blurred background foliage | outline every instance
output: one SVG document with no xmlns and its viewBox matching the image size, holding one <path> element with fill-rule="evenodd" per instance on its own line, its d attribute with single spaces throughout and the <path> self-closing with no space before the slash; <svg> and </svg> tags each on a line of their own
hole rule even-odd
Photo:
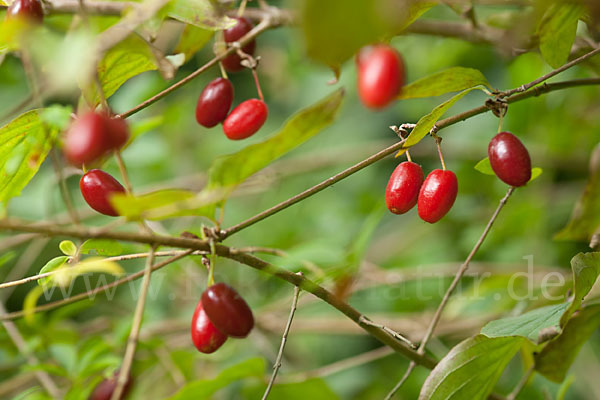
<svg viewBox="0 0 600 400">
<path fill-rule="evenodd" d="M 472 168 L 487 155 L 487 144 L 497 131 L 498 119 L 489 112 L 441 131 L 446 162 L 459 178 L 459 196 L 450 214 L 434 226 L 421 221 L 414 210 L 400 217 L 386 211 L 383 196 L 388 177 L 400 160 L 388 157 L 311 198 L 245 230 L 226 241 L 231 246 L 266 246 L 289 252 L 289 258 L 264 257 L 279 266 L 304 273 L 327 286 L 340 288 L 350 278 L 349 302 L 367 315 L 418 340 L 459 263 L 467 256 L 506 189 L 505 184 Z M 201 189 L 206 180 L 206 172 L 213 159 L 264 139 L 296 111 L 317 101 L 338 87 L 346 88 L 345 104 L 336 122 L 321 134 L 247 181 L 226 204 L 224 227 L 235 224 L 323 180 L 398 140 L 388 126 L 417 120 L 448 97 L 398 101 L 380 113 L 365 109 L 357 99 L 355 62 L 343 63 L 339 83 L 328 85 L 333 71 L 307 60 L 301 36 L 291 27 L 264 32 L 258 39 L 259 73 L 270 115 L 260 133 L 243 142 L 228 141 L 219 128 L 206 129 L 195 123 L 194 110 L 200 90 L 220 72 L 215 67 L 165 99 L 130 118 L 134 130 L 145 131 L 123 153 L 135 192 L 141 193 L 157 188 Z M 462 339 L 478 332 L 486 321 L 546 303 L 543 299 L 509 297 L 507 287 L 513 272 L 526 271 L 529 256 L 536 274 L 557 270 L 570 278 L 569 261 L 575 253 L 587 250 L 587 243 L 553 241 L 553 236 L 565 226 L 588 177 L 588 159 L 600 136 L 598 87 L 582 87 L 556 92 L 510 105 L 503 127 L 518 135 L 530 151 L 533 164 L 544 169 L 542 176 L 514 194 L 475 260 L 472 276 L 466 280 L 449 306 L 431 350 L 439 358 Z M 196 352 L 189 337 L 189 321 L 207 278 L 198 257 L 189 257 L 153 274 L 141 339 L 133 369 L 135 383 L 130 399 L 168 398 L 187 381 L 203 379 L 231 383 L 211 396 L 221 399 L 257 398 L 265 388 L 263 379 L 275 357 L 293 292 L 290 285 L 225 259 L 217 260 L 216 277 L 235 287 L 252 306 L 259 325 L 247 340 L 230 340 L 212 356 Z M 376 360 L 314 376 L 302 374 L 382 346 L 333 310 L 305 293 L 301 298 L 273 399 L 382 398 L 402 375 L 409 362 L 399 355 L 381 352 Z M 120 365 L 135 304 L 139 282 L 118 288 L 110 301 L 105 295 L 37 315 L 33 324 L 16 321 L 29 346 L 58 381 L 89 391 L 102 375 Z M 551 70 L 537 51 L 513 57 L 484 44 L 474 44 L 458 39 L 410 34 L 394 37 L 390 43 L 405 56 L 408 83 L 449 66 L 479 68 L 494 87 L 502 90 L 519 86 Z M 38 221 L 66 214 L 52 164 L 47 160 L 21 196 L 12 200 L 7 214 Z M 51 258 L 60 255 L 57 239 L 36 238 L 15 246 L 9 246 L 15 234 L 0 235 L 1 281 L 34 274 Z M 570 370 L 572 383 L 564 399 L 600 399 L 600 337 L 596 331 Z M 4 330 L 0 330 L 0 399 L 36 385 L 22 355 L 17 352 Z M 109 101 L 116 112 L 124 112 L 169 85 L 156 70 L 131 78 Z M 0 110 L 9 110 L 29 95 L 23 64 L 13 55 L 7 55 L 0 67 Z M 528 399 L 555 398 L 567 388 L 536 375 L 519 398 Z M 410 152 L 426 173 L 440 166 L 434 141 L 427 137 Z M 107 224 L 108 218 L 89 212 L 79 193 L 77 171 L 69 169 L 68 186 L 88 226 Z M 177 235 L 185 230 L 198 232 L 205 219 L 189 217 L 152 224 L 156 231 Z M 250 71 L 229 76 L 235 87 L 235 104 L 257 95 Z M 496 392 L 507 394 L 519 380 L 525 367 L 517 357 L 502 376 Z M 518 7 L 477 7 L 480 20 L 501 21 L 517 18 Z M 35 283 L 0 291 L 9 312 L 22 309 L 24 297 Z M 397 398 L 415 399 L 428 371 L 418 367 Z M 210 44 L 179 69 L 175 80 L 185 77 L 212 57 Z M 484 93 L 470 92 L 448 115 L 483 104 Z M 597 76 L 594 69 L 585 64 L 561 74 L 556 80 Z M 460 17 L 447 7 L 436 6 L 424 18 L 460 21 Z M 46 23 L 57 33 L 69 25 L 69 16 L 49 16 Z M 128 273 L 143 269 L 143 261 L 126 261 L 119 263 Z M 61 94 L 46 103 L 77 104 L 70 94 Z M 123 253 L 146 252 L 146 247 L 123 242 Z M 517 292 L 527 294 L 528 281 L 517 279 Z M 104 169 L 118 176 L 115 160 L 109 160 Z M 108 25 L 113 17 L 94 17 L 99 27 Z M 239 372 L 238 380 L 222 372 L 231 366 Z M 86 291 L 85 282 L 77 281 L 73 293 Z M 106 281 L 114 278 L 91 278 L 92 287 Z M 63 298 L 59 289 L 43 302 Z M 534 296 L 539 294 L 539 281 L 536 277 Z"/>
</svg>

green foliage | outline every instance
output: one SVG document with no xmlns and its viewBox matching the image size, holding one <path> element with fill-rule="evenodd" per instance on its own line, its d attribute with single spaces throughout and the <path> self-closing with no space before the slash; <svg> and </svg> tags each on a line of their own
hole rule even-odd
<svg viewBox="0 0 600 400">
<path fill-rule="evenodd" d="M 173 52 L 175 54 L 184 53 L 186 62 L 188 60 L 207 44 L 212 37 L 214 32 L 210 30 L 197 27 L 193 25 L 187 24 L 185 27 Z"/>
<path fill-rule="evenodd" d="M 186 201 L 196 199 L 196 195 L 192 192 L 181 190 L 162 190 L 139 196 L 128 194 L 116 194 L 111 198 L 111 202 L 122 216 L 132 219 L 162 219 L 177 216 L 195 214 L 197 205 L 188 206 Z"/>
<path fill-rule="evenodd" d="M 72 241 L 68 240 L 64 240 L 59 243 L 59 248 L 63 254 L 67 255 L 68 256 L 74 256 L 77 252 L 77 247 Z"/>
<path fill-rule="evenodd" d="M 234 25 L 235 21 L 224 14 L 216 2 L 204 0 L 176 0 L 169 3 L 168 14 L 171 18 L 205 29 L 212 30 L 219 30 L 226 29 Z"/>
<path fill-rule="evenodd" d="M 600 253 L 597 252 L 593 253 L 580 253 L 571 259 L 571 266 L 573 274 L 574 290 L 574 296 L 570 306 L 561 319 L 561 326 L 565 325 L 573 313 L 580 308 L 583 298 L 590 292 L 600 273 Z"/>
<path fill-rule="evenodd" d="M 410 84 L 403 87 L 398 99 L 408 99 L 439 96 L 451 92 L 461 91 L 478 86 L 482 86 L 491 89 L 491 87 L 487 80 L 479 70 L 461 67 L 453 67 L 438 72 L 420 79 Z"/>
<path fill-rule="evenodd" d="M 560 67 L 567 61 L 574 41 L 576 36 L 578 20 L 584 14 L 584 8 L 580 5 L 567 2 L 557 2 L 548 7 L 538 26 L 539 44 L 540 51 L 545 60 L 554 68 Z"/>
<path fill-rule="evenodd" d="M 562 382 L 565 378 L 570 367 L 574 361 L 581 347 L 590 337 L 600 324 L 600 305 L 591 305 L 580 309 L 564 326 L 563 333 L 546 345 L 535 357 L 535 369 L 547 378 L 555 382 Z"/>
<path fill-rule="evenodd" d="M 489 338 L 483 335 L 480 335 L 467 339 L 456 346 L 442 359 L 429 375 L 423 386 L 418 400 L 436 400 L 441 399 L 448 400 L 472 400 L 485 399 L 491 392 L 507 364 L 517 352 L 525 339 L 518 337 L 507 337 Z"/>
<path fill-rule="evenodd" d="M 43 274 L 51 272 L 56 270 L 66 263 L 70 257 L 68 256 L 59 256 L 52 259 L 45 264 L 40 270 L 38 274 Z M 39 285 L 44 285 L 48 284 L 51 280 L 52 276 L 41 278 L 37 281 Z"/>
<path fill-rule="evenodd" d="M 118 242 L 113 240 L 101 239 L 89 239 L 84 242 L 81 246 L 79 250 L 81 254 L 94 254 L 107 257 L 118 256 L 123 253 L 123 246 Z"/>
<path fill-rule="evenodd" d="M 207 399 L 211 398 L 214 393 L 236 381 L 248 378 L 262 378 L 265 368 L 265 361 L 261 358 L 252 358 L 237 364 L 222 371 L 216 378 L 212 379 L 197 380 L 188 383 L 173 396 L 169 397 L 169 400 L 194 400 Z"/>
</svg>

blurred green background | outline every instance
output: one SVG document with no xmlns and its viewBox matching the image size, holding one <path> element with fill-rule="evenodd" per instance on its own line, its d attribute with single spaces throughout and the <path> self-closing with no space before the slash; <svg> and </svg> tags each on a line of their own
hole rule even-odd
<svg viewBox="0 0 600 400">
<path fill-rule="evenodd" d="M 497 131 L 498 119 L 489 112 L 440 131 L 447 166 L 459 176 L 459 196 L 450 214 L 434 226 L 419 220 L 415 210 L 399 217 L 386 211 L 383 196 L 387 180 L 400 159 L 389 157 L 312 197 L 231 237 L 225 244 L 238 247 L 261 246 L 283 249 L 289 258 L 263 257 L 286 269 L 299 270 L 330 288 L 347 275 L 354 279 L 349 302 L 370 317 L 418 340 L 457 266 L 465 259 L 507 188 L 503 183 L 472 168 L 487 155 L 487 144 Z M 388 126 L 414 122 L 448 97 L 396 102 L 380 113 L 364 109 L 357 97 L 355 63 L 345 63 L 338 84 L 328 85 L 332 72 L 307 60 L 298 34 L 292 28 L 282 28 L 260 35 L 257 52 L 262 57 L 259 74 L 270 115 L 260 132 L 244 142 L 229 141 L 218 127 L 207 130 L 196 123 L 193 111 L 202 88 L 219 73 L 217 67 L 130 119 L 134 129 L 150 121 L 155 126 L 136 140 L 123 154 L 136 193 L 162 188 L 201 189 L 212 160 L 270 136 L 291 115 L 341 86 L 348 91 L 342 111 L 333 125 L 241 186 L 226 206 L 223 227 L 233 225 L 325 179 L 398 140 Z M 464 338 L 476 333 L 486 321 L 546 302 L 542 299 L 511 299 L 507 287 L 512 273 L 527 270 L 527 257 L 531 257 L 535 274 L 558 270 L 570 277 L 569 259 L 588 244 L 554 241 L 552 236 L 565 225 L 588 177 L 588 159 L 600 136 L 598 88 L 589 86 L 552 93 L 510 105 L 503 127 L 519 136 L 528 148 L 534 165 L 544 168 L 542 176 L 513 195 L 475 259 L 473 271 L 484 278 L 470 277 L 450 304 L 431 349 L 438 358 Z M 266 375 L 275 357 L 293 292 L 291 285 L 222 258 L 217 261 L 216 276 L 236 288 L 253 308 L 259 326 L 246 340 L 230 340 L 212 356 L 196 352 L 188 335 L 190 317 L 204 287 L 206 275 L 198 257 L 189 257 L 154 274 L 133 374 L 137 378 L 130 399 L 165 398 L 177 391 L 182 381 L 214 378 L 219 371 L 255 356 L 267 360 Z M 382 345 L 342 318 L 335 310 L 304 293 L 293 325 L 278 382 L 284 383 L 271 398 L 311 398 L 381 399 L 404 373 L 408 363 L 402 356 L 391 354 L 299 384 L 292 384 L 304 373 L 378 348 Z M 131 291 L 140 290 L 139 282 L 116 289 L 114 300 L 102 296 L 38 315 L 33 324 L 16 321 L 29 346 L 60 382 L 78 381 L 85 388 L 106 369 L 120 365 L 135 304 Z M 449 66 L 479 68 L 496 89 L 509 89 L 530 81 L 551 70 L 536 52 L 508 58 L 486 45 L 476 45 L 455 39 L 403 34 L 390 43 L 404 55 L 408 83 Z M 48 159 L 21 196 L 10 202 L 9 215 L 39 221 L 65 213 L 54 171 Z M 13 234 L 1 234 L 0 255 L 8 257 L 0 269 L 0 280 L 36 274 L 49 258 L 59 255 L 58 239 L 37 238 L 9 248 Z M 600 337 L 596 332 L 581 352 L 570 373 L 575 377 L 565 399 L 600 399 L 599 369 Z M 116 112 L 124 112 L 169 85 L 154 70 L 129 80 L 109 102 Z M 30 93 L 21 62 L 9 55 L 0 66 L 0 110 L 10 110 Z M 0 389 L 17 375 L 32 375 L 2 328 L 0 332 Z M 255 377 L 235 382 L 213 396 L 220 399 L 258 398 L 266 383 Z M 426 173 L 440 166 L 434 140 L 426 138 L 410 152 Z M 519 399 L 555 398 L 561 387 L 536 374 Z M 67 185 L 89 226 L 109 223 L 109 218 L 89 213 L 80 195 L 76 171 L 71 171 Z M 198 231 L 205 219 L 182 218 L 153 224 L 155 230 L 176 235 L 185 230 Z M 257 95 L 250 71 L 230 75 L 235 87 L 235 104 Z M 36 284 L 32 283 L 0 292 L 9 312 L 22 309 L 24 297 Z M 514 359 L 500 381 L 496 391 L 506 395 L 521 378 L 523 367 L 519 358 Z M 428 370 L 418 367 L 397 398 L 415 399 Z M 210 45 L 181 68 L 176 79 L 183 78 L 211 58 Z M 486 96 L 476 90 L 459 102 L 448 115 L 481 105 Z M 561 74 L 556 81 L 597 75 L 583 65 Z M 458 19 L 450 10 L 439 6 L 427 13 L 428 18 Z M 129 273 L 143 269 L 143 260 L 120 263 Z M 85 354 L 97 364 L 92 375 L 79 364 Z M 124 252 L 146 252 L 146 247 L 123 243 Z M 104 169 L 118 177 L 115 160 L 109 160 Z M 29 378 L 19 388 L 35 387 L 36 382 Z M 527 282 L 518 280 L 518 292 L 526 292 Z M 473 299 L 473 283 L 479 280 L 478 297 Z M 86 291 L 84 282 L 78 282 L 73 292 Z M 483 15 L 507 9 L 484 8 Z M 0 398 L 11 398 L 13 391 L 0 392 Z M 62 298 L 58 289 L 48 300 Z M 48 101 L 69 102 L 73 99 L 59 98 Z M 133 224 L 118 229 L 136 230 Z M 315 264 L 307 270 L 305 260 Z"/>
</svg>

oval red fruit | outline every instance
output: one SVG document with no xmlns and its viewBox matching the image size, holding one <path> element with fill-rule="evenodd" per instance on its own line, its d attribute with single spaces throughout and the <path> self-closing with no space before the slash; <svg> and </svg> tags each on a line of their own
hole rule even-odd
<svg viewBox="0 0 600 400">
<path fill-rule="evenodd" d="M 241 338 L 247 336 L 254 326 L 254 319 L 251 309 L 241 296 L 232 288 L 224 283 L 218 283 L 211 286 L 202 294 L 201 301 L 205 312 L 210 320 L 219 331 L 229 336 Z"/>
<path fill-rule="evenodd" d="M 423 220 L 430 223 L 434 223 L 438 221 L 446 215 L 453 205 L 456 199 L 458 191 L 458 183 L 456 175 L 452 171 L 436 169 L 429 174 L 425 180 L 421 188 L 418 199 L 418 214 Z"/>
<path fill-rule="evenodd" d="M 232 104 L 234 93 L 233 86 L 229 80 L 224 78 L 217 78 L 209 83 L 203 90 L 198 99 L 196 110 L 196 119 L 199 124 L 208 128 L 212 127 L 225 120 Z"/>
<path fill-rule="evenodd" d="M 40 0 L 15 0 L 10 6 L 7 10 L 6 14 L 6 18 L 11 19 L 15 19 L 19 18 L 27 21 L 41 24 L 43 21 L 43 17 L 44 15 L 42 5 Z"/>
<path fill-rule="evenodd" d="M 130 135 L 129 128 L 127 122 L 123 119 L 119 117 L 105 117 L 107 122 L 109 139 L 110 145 L 110 149 L 113 150 L 121 149 L 125 145 L 128 140 Z"/>
<path fill-rule="evenodd" d="M 197 305 L 192 318 L 191 327 L 191 334 L 192 340 L 195 346 L 200 352 L 208 354 L 212 353 L 222 346 L 227 339 L 227 335 L 220 332 L 210 321 L 203 308 L 202 301 L 200 300 Z"/>
<path fill-rule="evenodd" d="M 224 31 L 224 40 L 228 43 L 234 42 L 240 39 L 248 33 L 254 26 L 251 21 L 244 17 L 234 17 L 237 21 L 236 25 Z M 245 68 L 241 63 L 241 58 L 238 54 L 234 52 L 221 61 L 226 70 L 230 72 L 237 72 L 242 70 Z M 256 46 L 255 40 L 253 40 L 242 47 L 242 51 L 247 54 L 252 55 L 254 54 Z"/>
<path fill-rule="evenodd" d="M 266 105 L 263 101 L 256 99 L 251 99 L 243 102 L 233 109 L 229 115 L 225 120 L 223 124 L 223 131 L 228 138 L 234 140 L 240 140 L 249 137 L 258 131 L 266 121 L 268 114 L 268 109 Z"/>
<path fill-rule="evenodd" d="M 116 387 L 119 372 L 117 371 L 112 378 L 105 379 L 98 384 L 90 396 L 88 400 L 110 400 Z M 120 399 L 124 399 L 127 395 L 131 387 L 133 379 L 129 377 L 123 388 Z"/>
<path fill-rule="evenodd" d="M 118 181 L 109 174 L 96 168 L 87 172 L 80 180 L 80 188 L 83 197 L 89 206 L 100 213 L 110 216 L 118 216 L 118 213 L 111 204 L 109 200 L 112 194 L 117 193 L 124 193 L 125 189 Z"/>
<path fill-rule="evenodd" d="M 386 205 L 391 212 L 395 214 L 402 214 L 407 212 L 414 207 L 417 203 L 419 192 L 424 180 L 424 174 L 422 168 L 416 163 L 406 161 L 398 165 L 393 172 L 388 182 L 385 194 Z"/>
<path fill-rule="evenodd" d="M 65 137 L 63 150 L 68 161 L 74 165 L 88 164 L 94 162 L 107 152 L 112 146 L 112 140 L 108 134 L 107 116 L 93 112 L 89 112 L 82 115 L 72 123 L 67 132 Z"/>
<path fill-rule="evenodd" d="M 359 96 L 364 105 L 370 108 L 376 109 L 380 109 L 386 106 L 398 96 L 404 83 L 404 63 L 399 53 L 391 47 L 386 45 L 377 45 L 365 49 L 359 53 L 357 57 L 358 75 L 358 90 Z"/>
<path fill-rule="evenodd" d="M 488 155 L 491 166 L 497 176 L 504 182 L 512 186 L 518 187 L 526 184 L 531 178 L 531 162 L 529 153 L 526 148 L 516 136 L 509 132 L 500 132 L 490 142 L 488 148 Z"/>
</svg>

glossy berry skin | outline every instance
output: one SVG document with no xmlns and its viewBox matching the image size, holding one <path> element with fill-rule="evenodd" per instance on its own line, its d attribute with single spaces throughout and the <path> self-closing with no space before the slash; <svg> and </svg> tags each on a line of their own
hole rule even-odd
<svg viewBox="0 0 600 400">
<path fill-rule="evenodd" d="M 358 93 L 361 100 L 365 106 L 374 109 L 380 109 L 385 107 L 398 96 L 404 83 L 404 78 L 405 70 L 403 61 L 399 53 L 391 47 L 386 45 L 376 45 L 364 49 L 357 55 L 358 79 Z"/>
<path fill-rule="evenodd" d="M 250 99 L 243 102 L 233 109 L 229 115 L 225 120 L 223 124 L 223 131 L 228 138 L 234 140 L 240 140 L 251 136 L 259 130 L 266 121 L 268 114 L 268 109 L 266 105 L 263 101 L 256 99 Z"/>
<path fill-rule="evenodd" d="M 191 334 L 192 340 L 195 346 L 200 352 L 208 354 L 212 353 L 222 346 L 227 339 L 227 335 L 220 332 L 212 323 L 204 311 L 202 301 L 199 300 L 192 318 L 191 327 Z"/>
<path fill-rule="evenodd" d="M 98 384 L 90 396 L 88 400 L 110 400 L 115 389 L 117 384 L 118 374 L 118 370 L 111 379 L 105 379 Z M 122 395 L 121 393 L 120 399 L 125 399 L 127 395 L 131 388 L 132 382 L 132 378 L 130 377 L 123 388 Z"/>
<path fill-rule="evenodd" d="M 69 162 L 74 165 L 79 166 L 83 164 L 89 164 L 97 160 L 109 150 L 113 146 L 113 141 L 108 133 L 107 116 L 97 113 L 89 112 L 82 115 L 72 123 L 65 136 L 63 149 L 66 157 Z"/>
<path fill-rule="evenodd" d="M 458 191 L 458 183 L 456 175 L 452 171 L 436 169 L 429 174 L 425 180 L 421 188 L 418 199 L 418 215 L 425 221 L 431 223 L 437 222 L 447 214 L 453 205 L 456 199 Z"/>
<path fill-rule="evenodd" d="M 254 325 L 254 319 L 251 309 L 241 296 L 232 288 L 224 283 L 218 283 L 211 286 L 202 294 L 201 301 L 205 312 L 210 320 L 219 331 L 229 336 L 240 338 L 246 337 L 252 329 Z"/>
<path fill-rule="evenodd" d="M 488 154 L 490 163 L 493 170 L 500 179 L 509 185 L 517 187 L 525 185 L 531 178 L 531 162 L 529 152 L 522 143 L 516 136 L 509 132 L 500 132 L 490 142 L 488 148 Z"/>
<path fill-rule="evenodd" d="M 15 0 L 10 6 L 7 10 L 6 14 L 6 18 L 11 19 L 23 19 L 29 22 L 41 24 L 43 21 L 43 17 L 44 15 L 42 5 L 40 0 Z"/>
<path fill-rule="evenodd" d="M 406 161 L 399 164 L 393 172 L 388 182 L 385 194 L 386 205 L 391 212 L 395 214 L 404 214 L 414 207 L 417 203 L 419 193 L 424 180 L 424 174 L 422 168 L 416 163 Z"/>
<path fill-rule="evenodd" d="M 121 149 L 125 145 L 129 138 L 130 134 L 128 125 L 126 121 L 118 117 L 111 117 L 105 116 L 105 123 L 107 124 L 107 128 L 108 132 L 110 145 L 109 146 L 109 150 L 114 150 Z"/>
<path fill-rule="evenodd" d="M 233 86 L 229 80 L 224 78 L 217 78 L 209 83 L 203 90 L 198 100 L 196 110 L 196 119 L 199 124 L 208 128 L 213 127 L 225 120 L 233 102 L 234 91 Z"/>
<path fill-rule="evenodd" d="M 89 206 L 100 213 L 110 216 L 117 216 L 119 215 L 109 201 L 110 197 L 115 193 L 124 193 L 125 189 L 118 181 L 109 174 L 96 168 L 87 172 L 80 180 L 80 187 L 82 195 Z"/>
<path fill-rule="evenodd" d="M 232 27 L 225 30 L 224 33 L 224 38 L 225 42 L 229 43 L 237 41 L 247 34 L 254 26 L 251 21 L 244 17 L 236 17 L 237 24 Z M 230 72 L 237 72 L 243 70 L 244 67 L 241 63 L 241 57 L 235 52 L 234 52 L 221 61 L 226 70 Z M 252 55 L 254 54 L 256 46 L 255 40 L 249 41 L 249 43 L 242 47 L 242 51 L 247 54 Z"/>
</svg>

